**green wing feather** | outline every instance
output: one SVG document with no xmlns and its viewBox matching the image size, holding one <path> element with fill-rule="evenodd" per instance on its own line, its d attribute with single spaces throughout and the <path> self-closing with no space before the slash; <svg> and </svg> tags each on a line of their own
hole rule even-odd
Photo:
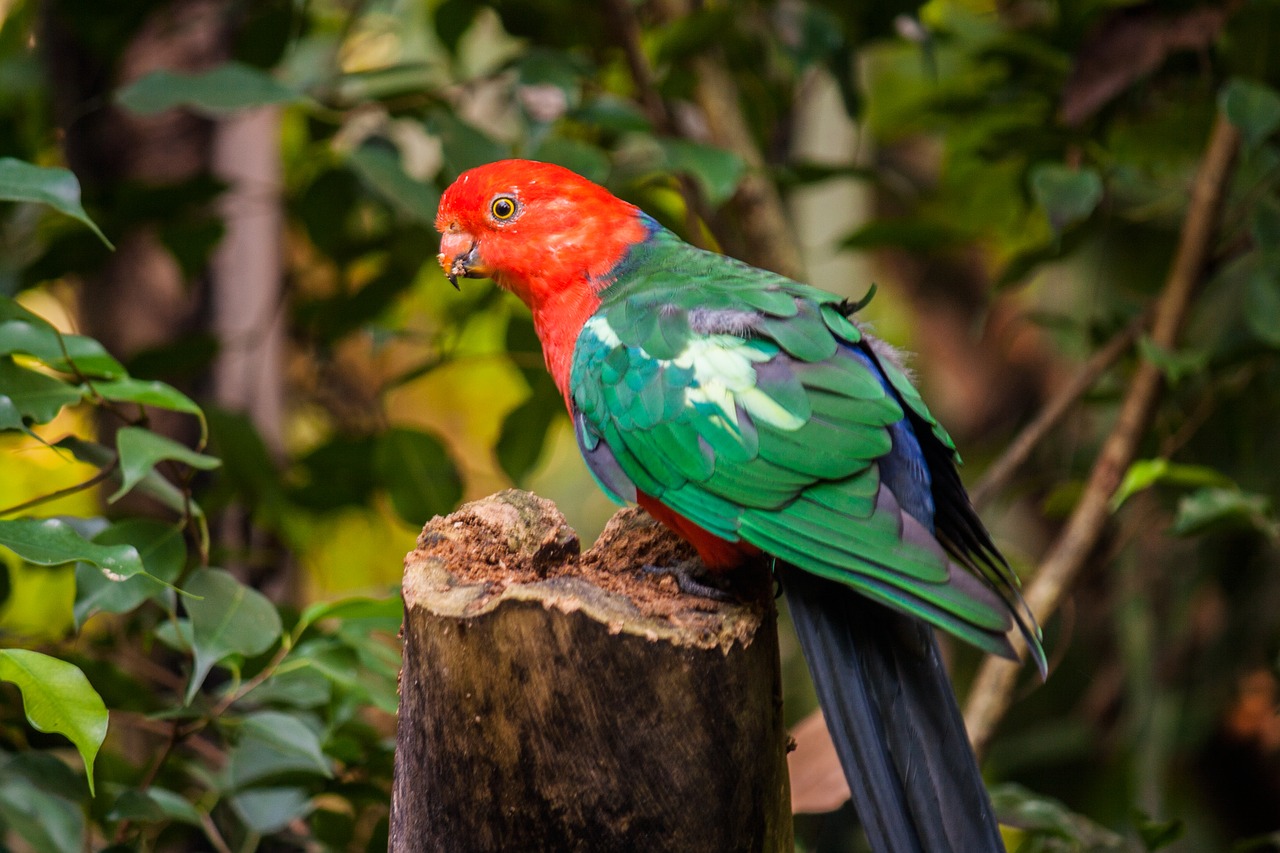
<svg viewBox="0 0 1280 853">
<path fill-rule="evenodd" d="M 888 360 L 879 361 L 892 392 L 856 352 L 863 334 L 844 314 L 838 297 L 688 246 L 662 230 L 635 251 L 619 278 L 602 291 L 602 305 L 586 323 L 576 345 L 570 378 L 580 443 L 600 483 L 616 500 L 633 497 L 621 483 L 630 483 L 708 531 L 731 541 L 745 541 L 797 567 L 844 583 L 878 601 L 928 621 L 985 650 L 1009 656 L 1008 633 L 1017 623 L 1042 661 L 1034 622 L 1019 609 L 1020 599 L 1005 568 L 987 572 L 965 552 L 952 556 L 882 483 L 878 460 L 892 450 L 891 427 L 907 416 L 932 433 L 945 454 L 955 453 L 951 439 L 928 411 L 906 375 Z"/>
</svg>

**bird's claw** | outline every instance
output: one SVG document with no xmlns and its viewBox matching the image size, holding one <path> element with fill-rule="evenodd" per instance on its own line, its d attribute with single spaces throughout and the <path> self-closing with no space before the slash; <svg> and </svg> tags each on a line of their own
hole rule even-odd
<svg viewBox="0 0 1280 853">
<path fill-rule="evenodd" d="M 697 561 L 689 560 L 666 566 L 647 564 L 643 565 L 640 570 L 648 574 L 671 576 L 682 593 L 725 603 L 738 602 L 738 598 L 728 591 L 707 581 L 712 576 Z"/>
</svg>

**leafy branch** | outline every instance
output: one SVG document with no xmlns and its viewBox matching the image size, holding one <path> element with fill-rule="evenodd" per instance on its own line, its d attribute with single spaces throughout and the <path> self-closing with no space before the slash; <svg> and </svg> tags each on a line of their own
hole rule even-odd
<svg viewBox="0 0 1280 853">
<path fill-rule="evenodd" d="M 1110 502 L 1150 422 L 1164 379 L 1160 367 L 1146 359 L 1138 365 L 1121 405 L 1116 423 L 1096 459 L 1083 493 L 1060 535 L 1041 562 L 1025 591 L 1026 602 L 1043 624 L 1056 609 L 1097 544 L 1111 515 Z M 1220 112 L 1215 121 L 1192 190 L 1176 253 L 1155 310 L 1151 333 L 1154 344 L 1173 350 L 1212 245 L 1240 142 L 1240 131 Z M 991 657 L 985 661 L 976 678 L 965 711 L 966 725 L 976 752 L 982 755 L 1011 702 L 1020 665 Z M 1018 640 L 1020 653 L 1026 648 Z"/>
</svg>

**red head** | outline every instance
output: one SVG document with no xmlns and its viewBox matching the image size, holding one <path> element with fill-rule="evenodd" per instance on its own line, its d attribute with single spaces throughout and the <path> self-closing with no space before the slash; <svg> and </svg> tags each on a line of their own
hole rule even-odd
<svg viewBox="0 0 1280 853">
<path fill-rule="evenodd" d="M 525 160 L 505 160 L 474 168 L 462 174 L 443 194 L 435 225 L 442 234 L 439 262 L 452 282 L 459 277 L 493 278 L 500 286 L 515 293 L 531 308 L 551 372 L 563 390 L 567 385 L 568 361 L 577 332 L 598 303 L 596 293 L 631 245 L 646 238 L 648 231 L 636 207 L 613 196 L 607 190 L 560 166 Z"/>
</svg>

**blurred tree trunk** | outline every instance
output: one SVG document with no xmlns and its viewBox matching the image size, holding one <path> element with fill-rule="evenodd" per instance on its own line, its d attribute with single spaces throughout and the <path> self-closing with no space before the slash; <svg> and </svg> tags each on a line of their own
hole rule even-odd
<svg viewBox="0 0 1280 853">
<path fill-rule="evenodd" d="M 206 70 L 228 58 L 229 40 L 225 0 L 176 0 L 161 4 L 140 0 L 91 8 L 79 0 L 47 0 L 42 9 L 44 54 L 52 85 L 56 120 L 63 131 L 66 157 L 88 197 L 115 201 L 132 187 L 177 186 L 209 171 L 214 122 L 181 109 L 150 116 L 139 116 L 111 103 L 113 90 L 160 69 L 189 73 Z M 154 227 L 145 224 L 114 236 L 117 248 L 99 271 L 85 276 L 80 286 L 80 314 L 85 330 L 123 359 L 173 343 L 206 327 L 210 283 L 206 274 L 189 280 L 174 257 L 161 242 Z M 153 424 L 158 430 L 189 442 L 195 440 L 195 425 L 189 417 L 153 412 Z M 188 381 L 184 390 L 197 393 L 205 389 L 204 379 Z"/>
<path fill-rule="evenodd" d="M 270 452 L 280 455 L 283 405 L 282 224 L 277 110 L 261 109 L 214 121 L 180 108 L 145 117 L 119 107 L 112 100 L 114 91 L 158 69 L 187 74 L 204 72 L 231 58 L 237 8 L 228 0 L 141 0 L 92 6 L 84 0 L 47 0 L 42 9 L 42 39 L 58 124 L 62 128 L 67 161 L 80 180 L 87 198 L 100 199 L 106 209 L 124 217 L 111 234 L 118 248 L 101 267 L 80 281 L 80 320 L 85 330 L 124 361 L 146 352 L 166 350 L 198 336 L 215 336 L 220 349 L 212 370 L 162 377 L 201 401 L 248 414 Z M 160 238 L 161 223 L 120 202 L 148 190 L 175 189 L 203 178 L 226 184 L 217 207 L 225 234 L 209 262 L 191 275 Z M 232 507 L 214 522 L 217 540 L 230 557 L 221 562 L 277 599 L 289 598 L 294 590 L 288 560 L 265 533 L 254 529 L 243 507 Z M 154 409 L 148 413 L 154 429 L 190 445 L 198 440 L 197 425 L 191 417 Z M 101 440 L 109 445 L 116 424 L 103 424 Z"/>
</svg>

